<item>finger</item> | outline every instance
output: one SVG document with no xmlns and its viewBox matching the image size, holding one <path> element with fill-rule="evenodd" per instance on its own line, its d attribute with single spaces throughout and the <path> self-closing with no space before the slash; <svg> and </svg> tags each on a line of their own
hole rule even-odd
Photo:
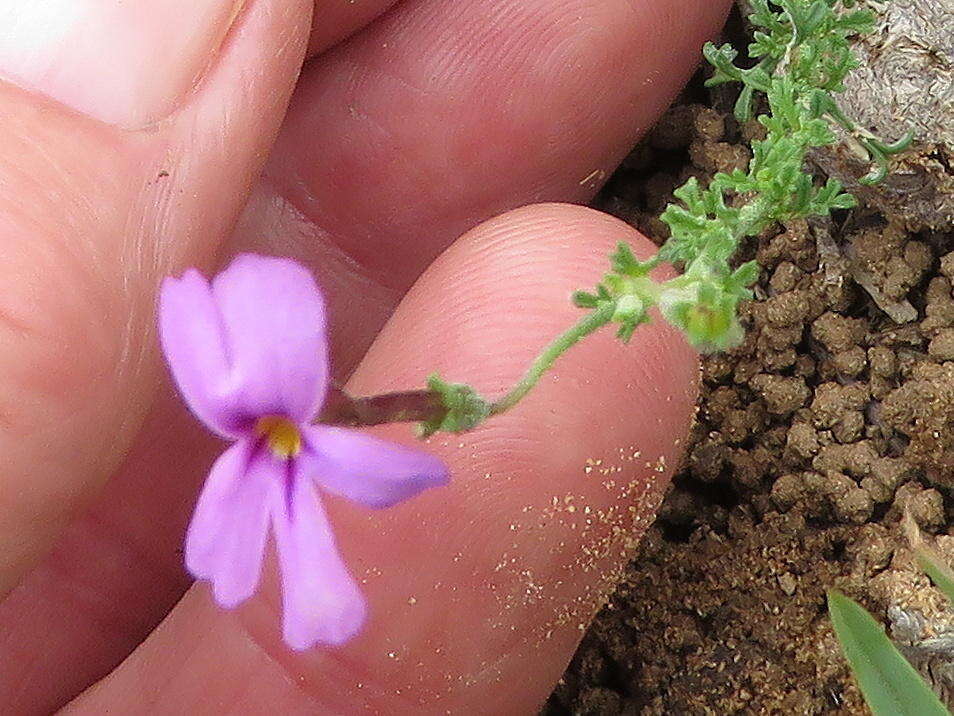
<svg viewBox="0 0 954 716">
<path fill-rule="evenodd" d="M 206 584 L 195 586 L 160 627 L 121 667 L 73 704 L 76 712 L 135 712 L 156 707 L 188 713 L 212 702 L 225 709 L 236 703 L 253 712 L 265 705 L 289 712 L 319 709 L 329 712 L 422 710 L 461 713 L 524 713 L 540 704 L 565 666 L 585 626 L 610 589 L 631 545 L 649 523 L 680 449 L 692 413 L 697 375 L 695 356 L 671 330 L 658 323 L 638 331 L 631 346 L 621 346 L 608 330 L 581 343 L 563 358 L 524 403 L 473 433 L 433 440 L 428 447 L 451 465 L 453 483 L 393 510 L 371 513 L 336 502 L 331 514 L 346 558 L 368 595 L 371 617 L 364 633 L 342 650 L 292 653 L 279 642 L 277 589 L 271 580 L 262 596 L 234 613 L 214 609 Z M 546 204 L 516 211 L 471 231 L 435 263 L 408 294 L 348 386 L 359 394 L 409 386 L 435 367 L 451 380 L 466 379 L 493 396 L 515 381 L 534 354 L 549 338 L 579 317 L 567 299 L 570 291 L 599 279 L 607 254 L 618 240 L 629 240 L 645 255 L 650 244 L 621 222 L 582 208 Z M 408 440 L 407 426 L 381 431 L 393 439 Z"/>
<path fill-rule="evenodd" d="M 587 201 L 637 139 L 667 105 L 697 64 L 703 42 L 719 29 L 729 2 L 696 0 L 480 0 L 449 4 L 441 0 L 405 0 L 369 27 L 307 66 L 266 171 L 238 228 L 237 242 L 243 247 L 314 259 L 323 282 L 335 286 L 331 307 L 345 309 L 358 300 L 366 323 L 375 330 L 386 320 L 394 304 L 432 259 L 464 231 L 501 211 L 536 201 Z M 365 351 L 372 332 L 362 331 L 353 344 L 339 343 L 342 359 L 353 365 Z"/>
<path fill-rule="evenodd" d="M 0 73 L 16 81 L 0 86 L 0 224 L 4 239 L 0 278 L 0 557 L 0 595 L 8 590 L 48 547 L 73 512 L 93 494 L 127 448 L 148 403 L 154 368 L 152 337 L 154 290 L 159 277 L 184 263 L 207 263 L 239 210 L 275 132 L 305 48 L 310 2 L 301 0 L 217 0 L 121 4 L 66 0 L 41 3 L 1 3 L 0 11 L 6 31 L 0 38 Z"/>
<path fill-rule="evenodd" d="M 340 2 L 336 0 L 315 0 L 312 28 L 308 46 L 307 57 L 312 57 L 331 47 L 369 23 L 399 1 L 397 0 L 362 0 L 362 2 Z"/>
<path fill-rule="evenodd" d="M 128 653 L 166 612 L 187 584 L 177 549 L 202 473 L 216 448 L 198 437 L 192 421 L 171 398 L 152 413 L 143 437 L 99 504 L 74 525 L 51 559 L 0 610 L 0 622 L 17 646 L 17 667 L 0 676 L 0 695 L 26 689 L 35 697 L 38 683 L 54 683 L 53 704 L 99 677 Z M 560 104 L 570 128 L 585 125 L 590 116 L 626 124 L 631 107 L 618 108 L 619 90 L 637 87 L 652 100 L 663 85 L 642 72 L 661 63 L 656 55 L 673 49 L 657 42 L 641 43 L 620 37 L 617 26 L 585 2 L 569 36 L 560 32 L 559 16 L 552 17 L 557 34 L 545 33 L 547 13 L 564 7 L 564 2 L 538 7 L 540 23 L 534 24 L 518 13 L 519 27 L 510 33 L 494 12 L 488 12 L 487 47 L 463 47 L 458 54 L 462 61 L 488 67 L 485 84 L 508 82 L 514 89 L 508 104 L 528 116 L 540 97 L 559 93 L 569 80 L 564 67 L 541 73 L 533 57 L 549 57 L 556 45 L 604 45 L 620 62 L 602 62 L 599 53 L 586 52 L 571 63 L 580 74 L 598 75 L 619 86 L 589 95 L 569 76 L 574 93 Z M 268 188 L 263 183 L 242 219 L 233 247 L 299 256 L 319 272 L 337 318 L 333 334 L 338 375 L 346 376 L 414 277 L 398 271 L 383 277 L 373 276 L 329 234 Z M 473 208 L 473 199 L 484 195 L 485 187 L 449 182 L 445 216 L 434 216 L 421 209 L 421 232 L 446 244 L 462 222 L 450 202 Z M 679 33 L 671 32 L 662 24 L 674 21 L 660 2 L 661 11 L 647 17 L 655 36 L 704 37 L 707 23 L 715 32 L 715 5 L 690 3 L 678 21 Z M 301 133 L 302 142 L 319 141 L 358 148 L 373 139 L 371 123 L 351 124 L 340 133 L 316 122 L 311 134 Z M 527 81 L 520 87 L 509 77 L 493 76 L 493 67 L 506 52 L 495 49 L 494 43 L 513 43 L 525 42 L 529 59 L 518 67 Z M 562 119 L 541 114 L 534 126 L 550 128 L 556 151 L 568 155 L 578 150 L 573 132 L 564 131 Z M 349 65 L 339 57 L 350 57 L 375 71 L 375 44 L 370 42 L 365 60 L 362 53 L 336 49 L 316 62 L 335 63 L 330 74 L 343 73 Z M 454 37 L 463 44 L 462 32 L 479 30 L 478 19 L 465 26 L 434 16 L 434 26 L 420 31 L 430 37 Z M 500 126 L 505 108 L 485 104 L 482 94 L 463 82 L 458 91 L 486 113 L 491 126 Z M 391 242 L 386 235 L 366 238 L 388 255 L 408 255 L 417 250 L 415 241 Z M 456 141 L 477 145 L 502 138 L 486 132 L 480 122 L 472 122 Z M 381 188 L 370 175 L 361 188 L 371 205 L 381 201 Z M 479 176 L 477 181 L 493 184 L 507 182 L 507 167 L 501 167 L 502 176 Z M 516 198 L 536 194 L 530 186 L 506 185 Z M 403 55 L 428 54 L 405 38 Z M 368 4 L 333 4 L 323 10 L 367 8 Z M 329 82 L 332 99 L 350 90 Z M 409 196 L 405 210 L 418 206 L 417 195 Z M 671 63 L 679 68 L 691 66 L 693 58 Z M 408 97 L 393 94 L 396 103 L 407 104 Z M 38 621 L 56 628 L 35 630 Z M 534 164 L 536 156 L 513 159 Z M 592 32 L 589 43 L 575 36 Z M 142 518 L 159 511 L 164 519 Z M 446 44 L 431 42 L 431 46 L 449 50 Z M 360 216 L 351 231 L 360 233 Z M 618 141 L 618 135 L 605 135 L 608 142 Z M 697 55 L 698 43 L 686 51 Z M 617 14 L 624 19 L 631 17 L 625 10 Z M 366 87 L 362 96 L 375 99 Z M 83 654 L 79 669 L 75 654 Z M 348 158 L 336 151 L 338 161 Z"/>
</svg>

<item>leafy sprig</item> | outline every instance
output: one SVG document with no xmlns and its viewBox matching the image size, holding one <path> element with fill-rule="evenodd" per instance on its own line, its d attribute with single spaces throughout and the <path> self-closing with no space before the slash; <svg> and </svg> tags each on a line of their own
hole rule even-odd
<svg viewBox="0 0 954 716">
<path fill-rule="evenodd" d="M 658 304 L 664 317 L 684 332 L 691 343 L 704 352 L 724 350 L 741 341 L 743 333 L 737 317 L 739 302 L 751 296 L 748 287 L 758 278 L 758 268 L 753 262 L 734 269 L 731 262 L 743 237 L 758 235 L 770 225 L 854 207 L 855 200 L 834 177 L 820 184 L 804 169 L 808 151 L 837 142 L 836 125 L 850 130 L 854 144 L 863 148 L 878 165 L 866 180 L 877 181 L 884 177 L 888 155 L 905 149 L 910 139 L 889 146 L 854 125 L 839 109 L 834 95 L 843 90 L 845 76 L 857 66 L 848 38 L 872 30 L 875 18 L 869 11 L 853 9 L 852 0 L 752 0 L 751 23 L 757 28 L 748 54 L 758 62 L 746 69 L 736 64 L 738 52 L 731 46 L 708 43 L 702 52 L 714 68 L 709 87 L 735 81 L 743 85 L 734 111 L 741 122 L 751 119 L 757 93 L 764 95 L 768 111 L 756 119 L 765 129 L 765 137 L 752 143 L 752 157 L 746 170 L 717 173 L 705 188 L 693 177 L 673 193 L 678 202 L 669 205 L 660 217 L 670 230 L 670 237 L 647 267 L 662 261 L 682 263 L 684 274 L 650 289 L 644 282 L 626 280 L 631 272 L 619 270 L 614 259 L 613 269 L 593 294 L 577 294 L 577 305 L 593 307 L 601 301 L 637 299 L 642 310 L 638 322 L 645 321 L 648 308 Z M 629 338 L 633 324 L 621 322 L 620 337 Z"/>
<path fill-rule="evenodd" d="M 752 157 L 746 169 L 717 173 L 705 187 L 694 177 L 673 192 L 676 200 L 660 215 L 671 235 L 655 256 L 640 261 L 624 243 L 610 257 L 610 270 L 593 291 L 575 291 L 572 302 L 589 313 L 545 348 L 515 387 L 495 402 L 484 399 L 467 385 L 448 383 L 434 376 L 428 387 L 441 409 L 422 420 L 422 433 L 469 430 L 487 418 L 510 409 L 525 396 L 562 353 L 593 332 L 608 324 L 616 324 L 618 338 L 627 343 L 640 325 L 651 320 L 650 310 L 656 306 L 664 318 L 683 332 L 691 344 L 703 352 L 722 351 L 737 345 L 745 337 L 738 315 L 741 302 L 752 297 L 750 287 L 760 275 L 756 262 L 733 265 L 741 239 L 757 235 L 777 222 L 822 215 L 855 206 L 855 200 L 834 177 L 820 183 L 805 168 L 808 151 L 838 142 L 837 127 L 847 131 L 849 144 L 876 165 L 863 182 L 878 182 L 886 175 L 888 157 L 909 145 L 910 135 L 895 144 L 886 144 L 855 124 L 839 109 L 835 96 L 844 89 L 845 76 L 858 65 L 848 40 L 875 27 L 873 14 L 855 7 L 855 0 L 750 0 L 754 38 L 749 47 L 750 67 L 737 64 L 737 51 L 729 45 L 706 44 L 702 53 L 714 69 L 708 86 L 732 82 L 742 84 L 734 114 L 742 121 L 750 120 L 757 105 L 768 109 L 755 119 L 764 127 L 764 138 L 752 143 Z M 662 261 L 682 266 L 681 275 L 659 282 L 652 272 Z"/>
<path fill-rule="evenodd" d="M 750 57 L 759 59 L 755 66 L 744 70 L 735 66 L 736 51 L 728 45 L 706 47 L 703 53 L 716 70 L 706 85 L 713 86 L 732 81 L 744 84 L 734 110 L 739 121 L 746 121 L 752 117 L 755 91 L 770 93 L 773 77 L 787 77 L 813 116 L 841 127 L 848 132 L 848 141 L 864 160 L 875 161 L 875 169 L 860 181 L 866 184 L 879 183 L 886 175 L 890 156 L 905 150 L 911 143 L 913 136 L 910 132 L 897 142 L 890 144 L 883 142 L 847 117 L 838 106 L 835 95 L 845 90 L 844 79 L 857 65 L 849 40 L 854 36 L 867 34 L 875 28 L 875 15 L 868 10 L 854 10 L 855 2 L 850 0 L 749 0 L 753 10 L 748 19 L 756 29 L 748 50 Z"/>
</svg>

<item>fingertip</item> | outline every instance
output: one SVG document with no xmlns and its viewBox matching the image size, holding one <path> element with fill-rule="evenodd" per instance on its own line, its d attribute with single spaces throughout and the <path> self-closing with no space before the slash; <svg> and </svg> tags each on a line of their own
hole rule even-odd
<svg viewBox="0 0 954 716">
<path fill-rule="evenodd" d="M 335 513 L 347 551 L 357 563 L 378 571 L 377 551 L 389 544 L 395 565 L 424 563 L 409 576 L 399 566 L 385 567 L 367 584 L 373 612 L 368 634 L 353 647 L 360 661 L 378 662 L 373 645 L 388 642 L 413 650 L 423 643 L 439 645 L 445 659 L 430 667 L 435 672 L 479 673 L 478 664 L 492 660 L 502 666 L 493 685 L 497 708 L 538 705 L 561 673 L 586 625 L 612 588 L 633 547 L 650 523 L 680 456 L 693 415 L 698 383 L 698 356 L 677 332 L 658 320 L 639 329 L 628 346 L 620 344 L 609 329 L 593 335 L 568 351 L 523 402 L 470 434 L 432 438 L 428 447 L 449 463 L 452 484 L 380 519 L 369 538 L 367 523 L 354 522 L 346 512 Z M 638 257 L 648 257 L 656 247 L 623 222 L 587 208 L 560 203 L 521 207 L 471 230 L 439 258 L 408 295 L 354 376 L 349 389 L 360 394 L 405 387 L 434 368 L 451 380 L 467 382 L 492 399 L 514 384 L 543 346 L 582 315 L 568 300 L 573 290 L 594 285 L 608 269 L 608 256 L 620 240 L 629 243 Z M 487 673 L 470 686 L 455 688 L 449 703 L 463 709 L 486 705 Z M 384 663 L 384 681 L 395 684 L 408 675 L 399 666 Z M 431 592 L 428 608 L 416 611 L 403 601 L 420 593 Z M 428 622 L 436 614 L 454 614 L 438 628 Z M 386 431 L 400 437 L 401 427 Z"/>
<path fill-rule="evenodd" d="M 614 587 L 637 541 L 650 523 L 679 457 L 692 414 L 698 372 L 695 354 L 670 327 L 658 322 L 640 328 L 626 347 L 605 329 L 568 351 L 524 401 L 471 433 L 431 437 L 425 448 L 449 467 L 451 482 L 388 510 L 371 512 L 329 499 L 328 511 L 339 548 L 368 608 L 364 629 L 323 635 L 321 641 L 278 625 L 282 608 L 275 579 L 267 579 L 263 594 L 235 613 L 213 612 L 204 590 L 193 590 L 159 630 L 87 702 L 104 705 L 121 693 L 162 693 L 164 707 L 188 710 L 213 695 L 227 704 L 242 698 L 248 687 L 232 678 L 268 661 L 269 668 L 254 672 L 257 697 L 295 704 L 297 708 L 349 712 L 359 707 L 385 713 L 408 707 L 462 713 L 528 713 L 541 704 L 564 669 L 588 623 Z M 607 270 L 607 256 L 622 239 L 643 257 L 653 246 L 626 224 L 588 209 L 560 204 L 523 207 L 484 224 L 465 235 L 430 268 L 405 298 L 346 388 L 357 395 L 413 388 L 435 369 L 452 380 L 466 381 L 493 399 L 517 381 L 540 348 L 582 315 L 568 300 L 573 290 L 593 285 Z M 412 443 L 407 425 L 394 425 L 373 431 L 398 443 Z M 171 655 L 172 648 L 189 653 L 192 670 Z"/>
</svg>

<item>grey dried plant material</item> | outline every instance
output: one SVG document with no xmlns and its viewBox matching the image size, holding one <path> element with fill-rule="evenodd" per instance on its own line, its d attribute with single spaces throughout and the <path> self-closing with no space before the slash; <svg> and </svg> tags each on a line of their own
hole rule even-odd
<svg viewBox="0 0 954 716">
<path fill-rule="evenodd" d="M 910 128 L 914 134 L 914 142 L 910 150 L 893 158 L 887 179 L 875 187 L 860 185 L 857 181 L 869 171 L 871 165 L 855 154 L 849 141 L 816 150 L 812 158 L 829 174 L 842 180 L 848 190 L 864 203 L 876 207 L 911 230 L 929 229 L 942 230 L 954 226 L 954 0 L 891 0 L 883 3 L 867 2 L 868 6 L 878 12 L 878 24 L 874 31 L 854 41 L 854 51 L 861 64 L 845 78 L 846 91 L 837 98 L 842 110 L 859 125 L 888 142 L 901 139 Z"/>
<path fill-rule="evenodd" d="M 924 634 L 931 631 L 931 626 L 920 611 L 893 604 L 888 609 L 887 613 L 891 635 L 901 652 L 927 681 L 945 704 L 950 707 L 954 702 L 954 632 L 942 631 L 935 636 L 925 637 Z"/>
<path fill-rule="evenodd" d="M 945 590 L 927 586 L 917 594 L 898 592 L 887 609 L 889 632 L 903 654 L 928 682 L 943 702 L 950 707 L 954 702 L 954 617 L 948 595 L 940 596 Z M 943 573 L 939 578 L 949 579 L 950 571 L 949 567 L 952 539 L 946 535 L 940 538 L 947 549 L 943 549 L 940 542 L 922 532 L 915 515 L 908 506 L 904 510 L 900 525 L 901 532 L 911 554 L 910 565 L 919 571 L 925 567 L 925 557 Z M 909 588 L 918 582 L 899 580 L 898 585 L 907 583 Z"/>
<path fill-rule="evenodd" d="M 897 323 L 909 323 L 919 318 L 917 310 L 906 298 L 894 299 L 885 292 L 877 278 L 854 254 L 854 248 L 850 243 L 842 249 L 832 236 L 830 217 L 812 218 L 809 222 L 816 239 L 816 245 L 820 262 L 824 269 L 826 283 L 840 285 L 847 274 L 869 294 L 879 308 Z"/>
</svg>

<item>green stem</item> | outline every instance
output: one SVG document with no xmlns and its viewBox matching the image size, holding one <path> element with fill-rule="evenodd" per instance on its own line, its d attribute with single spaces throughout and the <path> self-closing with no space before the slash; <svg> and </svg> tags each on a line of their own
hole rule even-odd
<svg viewBox="0 0 954 716">
<path fill-rule="evenodd" d="M 543 375 L 563 353 L 582 339 L 607 324 L 612 320 L 616 307 L 615 302 L 605 304 L 588 314 L 575 325 L 556 338 L 534 361 L 523 378 L 505 396 L 491 404 L 490 415 L 497 415 L 510 409 L 529 393 Z"/>
</svg>

